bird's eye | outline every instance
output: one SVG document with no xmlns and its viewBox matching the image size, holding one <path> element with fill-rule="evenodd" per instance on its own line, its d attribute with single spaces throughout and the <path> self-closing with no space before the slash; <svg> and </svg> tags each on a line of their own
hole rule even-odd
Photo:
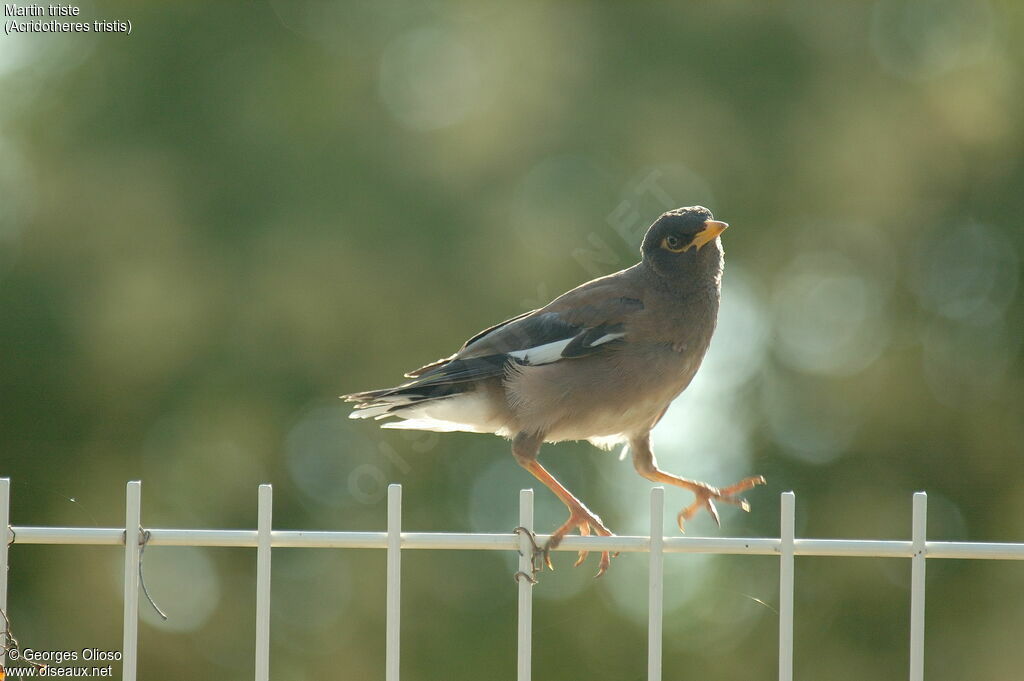
<svg viewBox="0 0 1024 681">
<path fill-rule="evenodd" d="M 681 252 L 686 250 L 683 239 L 675 235 L 669 235 L 664 238 L 663 243 L 663 247 L 672 252 Z"/>
</svg>

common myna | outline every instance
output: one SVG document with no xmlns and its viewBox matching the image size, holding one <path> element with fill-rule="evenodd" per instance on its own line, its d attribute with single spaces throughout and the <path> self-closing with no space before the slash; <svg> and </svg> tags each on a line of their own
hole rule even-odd
<svg viewBox="0 0 1024 681">
<path fill-rule="evenodd" d="M 650 445 L 650 433 L 674 398 L 686 388 L 700 366 L 716 326 L 724 259 L 720 236 L 728 224 L 715 220 L 708 209 L 697 206 L 667 211 L 649 227 L 642 243 L 640 262 L 624 270 L 582 284 L 544 306 L 485 329 L 468 340 L 457 353 L 404 375 L 411 380 L 396 387 L 342 396 L 357 405 L 350 418 L 400 418 L 382 425 L 386 428 L 494 433 L 512 440 L 512 453 L 517 462 L 543 483 L 569 508 L 569 519 L 553 533 L 542 551 L 550 568 L 549 552 L 575 527 L 583 535 L 612 536 L 610 530 L 538 462 L 541 443 L 583 439 L 603 448 L 627 441 L 637 473 L 648 479 L 692 490 L 697 500 L 678 514 L 679 527 L 703 507 L 719 522 L 715 500 L 750 509 L 747 501 L 735 495 L 764 482 L 761 476 L 750 477 L 728 487 L 718 488 L 659 470 Z M 598 576 L 610 566 L 609 552 L 602 552 Z M 587 554 L 580 552 L 578 566 Z"/>
</svg>

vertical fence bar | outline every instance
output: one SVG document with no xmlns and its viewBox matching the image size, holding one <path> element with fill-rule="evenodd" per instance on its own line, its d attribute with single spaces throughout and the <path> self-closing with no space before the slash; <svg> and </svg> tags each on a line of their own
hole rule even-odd
<svg viewBox="0 0 1024 681">
<path fill-rule="evenodd" d="M 122 677 L 123 681 L 136 681 L 137 668 L 140 541 L 141 517 L 141 481 L 127 482 L 126 495 L 125 545 L 123 636 L 123 644 Z"/>
<path fill-rule="evenodd" d="M 649 592 L 648 653 L 648 681 L 661 681 L 663 656 L 663 603 L 664 581 L 664 555 L 663 551 L 664 539 L 663 519 L 664 513 L 664 487 L 655 487 L 651 489 L 650 500 Z"/>
<path fill-rule="evenodd" d="M 0 609 L 7 613 L 8 558 L 8 543 L 11 539 L 9 532 L 10 518 L 10 508 L 9 504 L 10 494 L 10 478 L 0 478 L 0 538 L 3 538 L 0 542 Z M 0 667 L 6 663 L 6 648 L 0 645 Z M 0 633 L 0 643 L 4 644 L 9 643 L 5 637 L 7 633 L 5 623 L 0 625 L 5 627 Z"/>
<path fill-rule="evenodd" d="M 518 638 L 517 661 L 517 681 L 530 681 L 532 673 L 532 589 L 533 585 L 528 579 L 518 578 Z M 533 489 L 521 489 L 519 496 L 519 525 L 532 532 L 534 528 Z M 533 560 L 533 547 L 529 536 L 521 532 L 519 539 L 519 571 L 528 575 L 532 574 Z"/>
<path fill-rule="evenodd" d="M 794 598 L 794 558 L 795 536 L 795 494 L 791 491 L 781 494 L 780 553 L 779 661 L 779 681 L 793 681 L 793 652 Z"/>
<path fill-rule="evenodd" d="M 273 493 L 272 486 L 268 484 L 261 484 L 258 489 L 257 556 L 256 599 L 256 642 L 255 677 L 256 681 L 269 681 L 271 569 L 272 523 L 272 511 Z"/>
<path fill-rule="evenodd" d="M 924 677 L 925 594 L 927 515 L 927 496 L 925 492 L 918 492 L 913 495 L 912 540 L 911 611 L 910 616 L 910 681 L 923 681 Z"/>
<path fill-rule="evenodd" d="M 401 562 L 401 506 L 402 490 L 401 485 L 392 484 L 388 486 L 387 505 L 387 585 L 386 608 L 386 681 L 399 681 Z"/>
</svg>

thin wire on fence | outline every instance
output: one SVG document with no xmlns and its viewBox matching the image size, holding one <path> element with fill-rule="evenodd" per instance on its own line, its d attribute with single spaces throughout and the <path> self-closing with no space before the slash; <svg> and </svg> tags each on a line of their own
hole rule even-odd
<svg viewBox="0 0 1024 681">
<path fill-rule="evenodd" d="M 273 548 L 323 548 L 384 549 L 387 553 L 385 681 L 400 681 L 401 555 L 402 550 L 493 550 L 522 552 L 519 569 L 528 574 L 531 568 L 529 534 L 431 533 L 402 532 L 401 485 L 388 486 L 386 532 L 272 530 L 272 486 L 259 486 L 256 530 L 165 529 L 145 528 L 141 521 L 141 481 L 127 483 L 125 527 L 117 528 L 10 526 L 10 480 L 0 478 L 0 528 L 7 527 L 7 541 L 0 542 L 0 610 L 7 612 L 7 573 L 10 547 L 19 544 L 107 545 L 124 547 L 124 599 L 122 679 L 136 681 L 138 661 L 138 616 L 142 539 L 145 532 L 147 546 L 244 547 L 256 548 L 257 575 L 255 601 L 256 631 L 254 648 L 256 681 L 270 681 L 270 643 L 271 565 Z M 911 559 L 910 636 L 910 681 L 924 681 L 925 564 L 927 559 L 1024 560 L 1024 543 L 926 541 L 927 497 L 924 492 L 914 493 L 911 540 L 863 540 L 795 538 L 795 493 L 782 493 L 780 538 L 664 537 L 663 525 L 664 489 L 657 486 L 651 490 L 650 536 L 566 537 L 555 551 L 645 552 L 649 554 L 648 681 L 662 680 L 662 638 L 664 555 L 674 553 L 777 555 L 780 561 L 779 608 L 779 680 L 793 680 L 794 564 L 795 556 L 878 557 Z M 518 579 L 518 607 L 517 681 L 531 679 L 532 638 L 532 584 L 527 579 Z M 533 490 L 520 491 L 519 526 L 533 530 Z M 7 661 L 0 652 L 0 667 Z"/>
</svg>

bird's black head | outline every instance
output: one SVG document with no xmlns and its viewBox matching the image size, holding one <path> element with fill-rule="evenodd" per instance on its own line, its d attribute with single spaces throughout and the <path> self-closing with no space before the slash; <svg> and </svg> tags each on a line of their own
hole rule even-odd
<svg viewBox="0 0 1024 681">
<path fill-rule="evenodd" d="M 701 277 L 707 273 L 720 276 L 722 265 L 722 249 L 719 235 L 728 225 L 722 222 L 714 220 L 711 211 L 701 206 L 693 206 L 669 211 L 660 216 L 649 228 L 644 238 L 641 249 L 643 261 L 662 277 L 673 279 Z"/>
</svg>

